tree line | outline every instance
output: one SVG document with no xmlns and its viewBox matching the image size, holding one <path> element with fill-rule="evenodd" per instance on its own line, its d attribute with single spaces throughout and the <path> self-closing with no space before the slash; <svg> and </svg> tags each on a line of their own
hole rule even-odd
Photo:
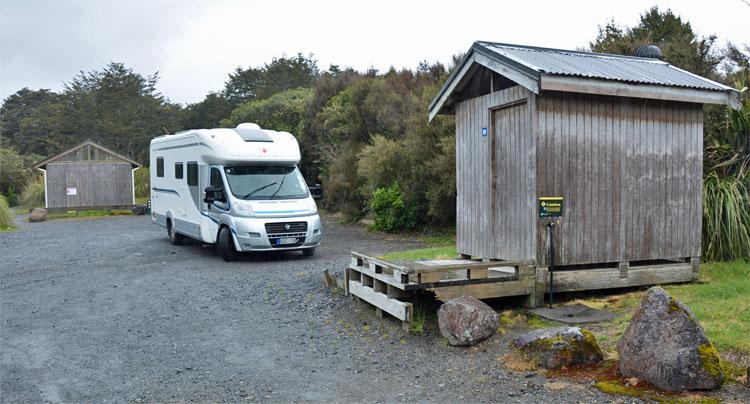
<svg viewBox="0 0 750 404">
<path fill-rule="evenodd" d="M 29 162 L 55 154 L 88 138 L 142 162 L 148 162 L 148 143 L 153 137 L 186 129 L 236 126 L 239 122 L 255 122 L 265 128 L 289 131 L 298 138 L 303 156 L 300 168 L 309 182 L 323 182 L 326 193 L 324 206 L 354 220 L 373 212 L 378 229 L 392 231 L 407 230 L 430 226 L 452 226 L 455 222 L 455 129 L 452 117 L 440 117 L 428 124 L 426 108 L 462 56 L 455 56 L 450 65 L 422 62 L 415 69 L 358 71 L 334 65 L 322 70 L 312 55 L 299 54 L 289 57 L 283 56 L 257 67 L 239 67 L 229 73 L 223 89 L 208 93 L 202 101 L 184 106 L 172 102 L 157 91 L 158 74 L 141 75 L 121 63 L 111 63 L 100 70 L 78 73 L 59 91 L 22 89 L 4 100 L 0 114 L 0 157 L 5 167 L 28 166 Z M 631 55 L 638 46 L 651 43 L 660 47 L 666 61 L 692 72 L 741 89 L 750 81 L 748 65 L 750 48 L 729 43 L 720 47 L 715 36 L 698 37 L 688 22 L 671 12 L 654 7 L 643 13 L 636 27 L 624 27 L 611 20 L 603 25 L 588 46 L 592 51 Z M 705 175 L 718 177 L 720 186 L 710 192 L 727 192 L 747 197 L 750 142 L 748 131 L 748 95 L 743 92 L 743 109 L 734 112 L 719 106 L 705 107 Z M 750 241 L 750 226 L 748 208 L 732 217 L 713 218 L 717 227 L 734 219 L 735 239 Z M 8 175 L 2 174 L 0 190 L 7 194 L 9 187 L 21 187 Z"/>
</svg>

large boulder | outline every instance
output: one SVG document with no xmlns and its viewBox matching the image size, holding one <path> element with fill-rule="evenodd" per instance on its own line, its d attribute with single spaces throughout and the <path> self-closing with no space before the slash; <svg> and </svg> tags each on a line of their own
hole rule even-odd
<svg viewBox="0 0 750 404">
<path fill-rule="evenodd" d="M 497 313 L 487 305 L 474 297 L 465 295 L 451 300 L 443 304 L 438 311 L 438 320 L 440 332 L 448 341 L 452 345 L 468 346 L 476 344 L 488 338 L 494 334 L 499 326 L 499 317 Z"/>
<path fill-rule="evenodd" d="M 604 357 L 594 335 L 587 330 L 576 327 L 555 327 L 538 329 L 516 337 L 511 342 L 512 346 L 522 351 L 533 359 L 539 367 L 550 369 L 559 369 L 564 367 L 590 365 L 599 363 Z"/>
<path fill-rule="evenodd" d="M 618 344 L 620 374 L 625 376 L 639 378 L 665 390 L 676 391 L 699 389 L 714 389 L 720 387 L 723 382 L 723 375 L 717 350 L 710 342 L 689 308 L 669 295 L 665 290 L 659 287 L 652 287 L 646 293 Z"/>
<path fill-rule="evenodd" d="M 35 208 L 30 212 L 29 221 L 32 222 L 41 222 L 47 220 L 47 210 L 42 208 Z"/>
</svg>

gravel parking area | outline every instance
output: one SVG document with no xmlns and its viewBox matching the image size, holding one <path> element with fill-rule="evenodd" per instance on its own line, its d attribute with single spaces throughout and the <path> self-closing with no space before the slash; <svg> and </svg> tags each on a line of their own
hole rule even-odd
<svg viewBox="0 0 750 404">
<path fill-rule="evenodd" d="M 448 347 L 436 334 L 404 335 L 394 319 L 378 319 L 370 308 L 323 288 L 321 270 L 344 267 L 351 249 L 376 254 L 416 246 L 414 241 L 376 237 L 353 225 L 342 225 L 326 217 L 324 242 L 314 258 L 303 258 L 300 253 L 243 257 L 239 262 L 225 263 L 208 247 L 196 243 L 176 247 L 169 244 L 164 229 L 151 224 L 148 217 L 115 217 L 85 220 L 56 220 L 35 224 L 23 223 L 19 231 L 0 234 L 0 294 L 1 298 L 0 393 L 3 402 L 51 402 L 290 401 L 434 401 L 573 402 L 613 400 L 587 384 L 551 381 L 533 373 L 505 371 L 498 357 L 506 352 L 507 336 L 498 336 L 471 349 Z"/>
</svg>

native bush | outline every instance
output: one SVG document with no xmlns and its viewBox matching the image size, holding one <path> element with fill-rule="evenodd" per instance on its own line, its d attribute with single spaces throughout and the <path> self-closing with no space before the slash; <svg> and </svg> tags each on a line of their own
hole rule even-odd
<svg viewBox="0 0 750 404">
<path fill-rule="evenodd" d="M 372 144 L 363 147 L 358 156 L 357 174 L 364 180 L 363 192 L 366 197 L 370 197 L 377 189 L 385 187 L 397 181 L 402 183 L 411 169 L 409 151 L 404 147 L 403 143 L 395 140 L 388 139 L 384 136 L 380 135 L 374 135 L 372 139 Z"/>
<path fill-rule="evenodd" d="M 405 203 L 402 197 L 401 188 L 398 182 L 395 182 L 388 187 L 380 188 L 375 191 L 370 202 L 370 208 L 372 212 L 374 221 L 372 228 L 375 230 L 389 232 L 396 232 L 414 229 L 418 221 L 416 211 L 416 205 Z"/>
<path fill-rule="evenodd" d="M 334 158 L 321 174 L 324 180 L 324 194 L 323 205 L 328 209 L 342 213 L 348 221 L 355 221 L 361 218 L 364 214 L 366 200 L 360 191 L 362 180 L 357 174 L 357 154 L 361 146 L 355 142 L 348 142 L 341 146 L 339 151 Z"/>
<path fill-rule="evenodd" d="M 11 216 L 8 204 L 4 196 L 0 195 L 0 229 L 7 229 L 12 227 L 13 223 L 12 216 Z"/>
<path fill-rule="evenodd" d="M 12 205 L 17 204 L 17 195 L 16 191 L 22 188 L 28 177 L 28 172 L 25 167 L 25 163 L 22 156 L 20 156 L 16 150 L 8 148 L 0 148 L 0 193 L 4 194 L 7 198 L 6 202 Z"/>
</svg>

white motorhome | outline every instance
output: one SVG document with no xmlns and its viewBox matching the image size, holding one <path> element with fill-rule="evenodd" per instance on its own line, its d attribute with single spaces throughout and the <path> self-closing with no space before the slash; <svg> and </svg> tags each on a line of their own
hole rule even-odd
<svg viewBox="0 0 750 404">
<path fill-rule="evenodd" d="M 321 239 L 322 227 L 315 202 L 297 166 L 300 160 L 300 149 L 297 141 L 291 133 L 262 129 L 253 123 L 243 123 L 233 129 L 227 128 L 191 130 L 154 138 L 150 145 L 151 193 L 152 222 L 166 227 L 170 241 L 179 245 L 185 236 L 214 245 L 225 260 L 235 259 L 237 252 L 260 251 L 301 250 L 304 255 L 312 256 Z"/>
</svg>

